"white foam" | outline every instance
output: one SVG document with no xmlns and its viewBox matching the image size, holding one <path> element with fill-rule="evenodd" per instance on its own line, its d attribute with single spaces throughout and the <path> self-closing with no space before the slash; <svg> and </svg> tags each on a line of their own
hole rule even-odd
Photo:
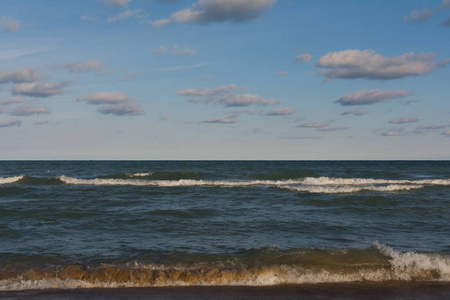
<svg viewBox="0 0 450 300">
<path fill-rule="evenodd" d="M 154 173 L 148 172 L 146 173 L 138 173 L 130 174 L 130 177 L 143 177 L 152 175 Z"/>
<path fill-rule="evenodd" d="M 334 185 L 326 186 L 310 186 L 307 185 L 303 186 L 286 186 L 282 187 L 293 191 L 315 193 L 323 193 L 327 194 L 340 193 L 354 193 L 366 190 L 367 191 L 388 192 L 392 192 L 404 190 L 418 189 L 424 187 L 421 185 L 397 185 L 375 186 L 368 185 L 350 186 L 338 186 Z"/>
<path fill-rule="evenodd" d="M 401 253 L 385 245 L 375 242 L 374 244 L 382 254 L 391 257 L 392 270 L 396 278 L 403 280 L 411 280 L 415 278 L 420 278 L 425 273 L 435 273 L 439 275 L 439 279 L 443 281 L 450 281 L 450 258 L 435 254 L 421 254 L 413 252 L 409 252 Z"/>
<path fill-rule="evenodd" d="M 24 177 L 22 174 L 21 176 L 5 177 L 4 178 L 0 177 L 0 184 L 8 184 L 16 182 Z"/>
</svg>

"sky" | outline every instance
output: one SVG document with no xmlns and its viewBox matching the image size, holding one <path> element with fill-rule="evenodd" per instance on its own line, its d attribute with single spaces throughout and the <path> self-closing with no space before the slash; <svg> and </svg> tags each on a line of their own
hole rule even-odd
<svg viewBox="0 0 450 300">
<path fill-rule="evenodd" d="M 2 0 L 0 14 L 0 160 L 215 160 L 407 160 L 450 159 L 450 0 L 96 0 Z"/>
</svg>

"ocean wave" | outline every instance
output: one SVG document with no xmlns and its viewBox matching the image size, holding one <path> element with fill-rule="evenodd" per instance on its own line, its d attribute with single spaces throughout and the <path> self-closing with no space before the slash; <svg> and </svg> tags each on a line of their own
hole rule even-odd
<svg viewBox="0 0 450 300">
<path fill-rule="evenodd" d="M 20 176 L 6 177 L 0 177 L 0 184 L 9 184 L 14 183 L 20 180 L 25 176 L 21 175 Z"/>
<path fill-rule="evenodd" d="M 85 179 L 72 177 L 64 175 L 57 177 L 33 177 L 24 175 L 11 177 L 0 178 L 0 185 L 11 184 L 38 185 L 55 185 L 59 184 L 76 185 L 119 186 L 144 186 L 167 187 L 245 187 L 257 186 L 281 188 L 296 192 L 321 193 L 354 193 L 363 191 L 386 192 L 406 191 L 422 188 L 426 186 L 446 186 L 450 185 L 450 179 L 399 180 L 376 179 L 366 178 L 343 178 L 321 177 L 310 177 L 294 179 L 278 180 L 242 180 L 238 181 L 224 180 L 182 179 L 161 180 L 154 178 L 168 177 L 179 177 L 183 175 L 179 172 L 174 172 L 177 174 L 167 173 L 135 173 L 131 174 L 125 173 L 113 176 L 113 178 L 99 178 Z"/>
<path fill-rule="evenodd" d="M 319 185 L 312 186 L 305 185 L 301 186 L 285 186 L 282 188 L 288 189 L 292 191 L 302 192 L 317 193 L 327 194 L 354 193 L 364 191 L 388 192 L 403 191 L 408 191 L 414 189 L 419 189 L 425 187 L 422 185 L 391 185 L 379 186 L 371 185 L 347 186 L 317 186 Z"/>
<path fill-rule="evenodd" d="M 276 248 L 270 249 L 262 249 L 244 254 L 238 254 L 228 257 L 229 261 L 197 261 L 193 263 L 162 264 L 134 262 L 118 265 L 113 264 L 93 266 L 70 265 L 33 268 L 20 271 L 12 269 L 0 271 L 0 291 L 37 289 L 142 287 L 189 286 L 265 286 L 292 284 L 304 284 L 350 282 L 415 281 L 450 281 L 450 258 L 444 254 L 432 253 L 399 252 L 385 245 L 375 242 L 373 248 L 359 250 L 355 249 L 330 250 L 302 249 L 281 250 Z M 255 258 L 244 257 L 252 254 Z"/>
</svg>

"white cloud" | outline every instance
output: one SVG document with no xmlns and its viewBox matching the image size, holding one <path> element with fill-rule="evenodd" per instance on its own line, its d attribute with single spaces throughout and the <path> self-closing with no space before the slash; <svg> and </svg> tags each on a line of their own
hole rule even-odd
<svg viewBox="0 0 450 300">
<path fill-rule="evenodd" d="M 298 127 L 307 128 L 321 128 L 326 127 L 332 122 L 317 122 L 313 121 L 311 122 L 305 123 L 301 125 L 296 126 Z"/>
<path fill-rule="evenodd" d="M 297 111 L 296 110 L 290 107 L 282 107 L 284 108 L 279 108 L 275 110 L 271 111 L 267 113 L 266 114 L 266 115 L 271 116 L 284 116 L 293 114 Z"/>
<path fill-rule="evenodd" d="M 98 113 L 99 112 L 103 114 L 112 114 L 118 116 L 133 116 L 140 115 L 144 114 L 144 111 L 140 108 L 138 104 L 134 103 L 126 103 L 122 104 L 112 104 L 106 105 L 98 109 Z"/>
<path fill-rule="evenodd" d="M 409 15 L 404 17 L 403 20 L 404 23 L 420 23 L 427 22 L 430 18 L 435 12 L 435 11 L 436 10 L 432 9 L 422 8 L 424 9 L 417 9 L 412 11 Z"/>
<path fill-rule="evenodd" d="M 450 130 L 446 130 L 442 132 L 441 135 L 448 136 L 450 136 Z"/>
<path fill-rule="evenodd" d="M 25 83 L 15 84 L 12 89 L 12 95 L 21 95 L 33 97 L 47 97 L 64 94 L 64 88 L 74 81 L 69 80 L 64 82 L 56 83 L 48 83 L 44 84 L 40 83 Z"/>
<path fill-rule="evenodd" d="M 297 62 L 306 62 L 310 61 L 313 57 L 312 55 L 308 53 L 303 53 L 305 54 L 301 54 L 296 57 L 294 61 Z"/>
<path fill-rule="evenodd" d="M 0 101 L 0 104 L 5 105 L 14 104 L 23 103 L 25 99 L 22 97 L 14 97 L 12 98 L 4 99 Z"/>
<path fill-rule="evenodd" d="M 122 92 L 101 92 L 97 93 L 91 94 L 85 97 L 80 97 L 82 96 L 77 97 L 77 101 L 85 101 L 89 103 L 90 104 L 100 105 L 101 104 L 118 104 L 131 101 L 131 98 L 127 96 Z"/>
<path fill-rule="evenodd" d="M 323 68 L 317 73 L 325 76 L 327 81 L 333 78 L 350 79 L 365 78 L 379 80 L 388 80 L 427 74 L 437 68 L 443 67 L 450 63 L 450 59 L 446 59 L 436 62 L 433 61 L 437 54 L 435 53 L 422 53 L 416 54 L 412 52 L 395 57 L 387 57 L 377 54 L 373 51 L 369 50 L 346 50 L 338 52 L 330 52 L 320 58 L 316 65 Z"/>
<path fill-rule="evenodd" d="M 101 2 L 109 6 L 118 7 L 125 7 L 129 4 L 128 3 L 132 1 L 133 0 L 98 0 Z"/>
<path fill-rule="evenodd" d="M 230 85 L 228 86 L 224 86 L 213 89 L 206 88 L 198 89 L 193 89 L 181 90 L 177 92 L 177 95 L 186 96 L 192 97 L 190 99 L 190 103 L 210 103 L 219 104 L 223 105 L 227 107 L 257 105 L 274 105 L 282 103 L 281 101 L 268 99 L 263 98 L 257 95 L 251 94 L 233 94 L 233 92 L 245 90 L 247 88 L 238 87 L 235 85 Z"/>
<path fill-rule="evenodd" d="M 22 123 L 20 120 L 14 119 L 15 120 L 10 120 L 2 122 L 0 122 L 0 128 L 11 127 L 15 126 L 19 127 L 23 124 Z"/>
<path fill-rule="evenodd" d="M 368 113 L 367 111 L 361 111 L 355 108 L 353 108 L 351 109 L 346 111 L 340 114 L 343 115 L 347 115 L 351 114 L 356 116 L 360 116 L 364 115 Z"/>
<path fill-rule="evenodd" d="M 45 114 L 49 114 L 51 112 L 50 111 L 47 107 L 43 106 L 39 106 L 21 105 L 23 106 L 16 107 L 11 111 L 11 115 L 14 116 L 28 116 Z"/>
<path fill-rule="evenodd" d="M 391 129 L 382 133 L 381 136 L 385 136 L 389 137 L 394 136 L 403 136 L 407 134 L 407 133 L 404 128 L 394 128 L 392 129 Z"/>
<path fill-rule="evenodd" d="M 402 98 L 410 95 L 412 91 L 402 90 L 359 90 L 361 91 L 354 92 L 346 95 L 335 101 L 335 103 L 339 103 L 344 106 L 359 105 L 365 105 L 374 104 L 380 102 L 386 102 L 395 98 Z"/>
<path fill-rule="evenodd" d="M 115 16 L 111 16 L 107 18 L 107 22 L 110 23 L 114 22 L 121 21 L 128 19 L 132 17 L 137 16 L 145 10 L 141 9 L 136 9 L 134 10 L 128 10 L 119 14 Z"/>
<path fill-rule="evenodd" d="M 191 23 L 206 24 L 216 22 L 243 22 L 259 18 L 264 14 L 264 12 L 273 6 L 277 0 L 200 0 L 189 8 L 179 11 L 171 15 L 170 19 L 163 19 L 152 22 L 153 25 L 158 26 L 166 25 L 171 22 L 186 23 Z"/>
<path fill-rule="evenodd" d="M 0 27 L 1 27 L 3 32 L 5 32 L 9 33 L 14 32 L 20 29 L 22 22 L 14 19 L 12 17 L 6 16 L 0 16 Z"/>
<path fill-rule="evenodd" d="M 165 46 L 161 46 L 152 53 L 157 54 L 166 54 L 168 52 L 168 48 Z"/>
<path fill-rule="evenodd" d="M 220 117 L 212 119 L 203 120 L 201 123 L 210 123 L 227 124 L 232 124 L 237 123 L 241 120 L 235 115 L 228 115 L 226 116 Z"/>
<path fill-rule="evenodd" d="M 301 140 L 306 139 L 321 139 L 321 137 L 313 136 L 287 136 L 285 137 L 280 137 L 280 139 L 297 139 Z"/>
<path fill-rule="evenodd" d="M 59 69 L 67 69 L 72 73 L 82 73 L 92 71 L 96 73 L 96 74 L 103 75 L 107 73 L 106 68 L 106 66 L 99 61 L 97 60 L 89 60 L 91 61 L 81 62 L 70 62 L 63 64 L 57 64 L 53 65 L 54 68 Z"/>
<path fill-rule="evenodd" d="M 170 19 L 159 19 L 161 20 L 152 21 L 148 22 L 152 25 L 156 27 L 159 27 L 167 25 L 172 22 L 171 21 Z"/>
<path fill-rule="evenodd" d="M 38 80 L 43 77 L 42 76 L 42 75 L 38 69 L 33 67 L 25 67 L 27 68 L 23 68 L 11 71 L 0 71 L 0 84 L 3 83 L 16 83 L 33 82 Z"/>
<path fill-rule="evenodd" d="M 389 123 L 394 124 L 399 124 L 410 123 L 417 122 L 418 120 L 418 118 L 414 117 L 402 117 L 404 118 L 399 118 L 392 120 L 389 121 Z"/>
<path fill-rule="evenodd" d="M 126 74 L 122 77 L 118 79 L 120 81 L 125 82 L 123 81 L 127 81 L 131 78 L 138 77 L 139 75 L 139 73 L 137 72 L 133 73 Z"/>
</svg>

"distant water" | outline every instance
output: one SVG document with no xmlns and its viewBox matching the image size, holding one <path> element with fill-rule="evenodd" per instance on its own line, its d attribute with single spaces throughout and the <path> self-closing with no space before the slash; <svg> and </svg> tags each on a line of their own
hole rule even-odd
<svg viewBox="0 0 450 300">
<path fill-rule="evenodd" d="M 333 282 L 435 281 L 450 282 L 450 161 L 145 161 L 0 161 L 0 291 L 57 288 L 130 287 L 148 286 L 237 285 L 257 286 Z"/>
</svg>

